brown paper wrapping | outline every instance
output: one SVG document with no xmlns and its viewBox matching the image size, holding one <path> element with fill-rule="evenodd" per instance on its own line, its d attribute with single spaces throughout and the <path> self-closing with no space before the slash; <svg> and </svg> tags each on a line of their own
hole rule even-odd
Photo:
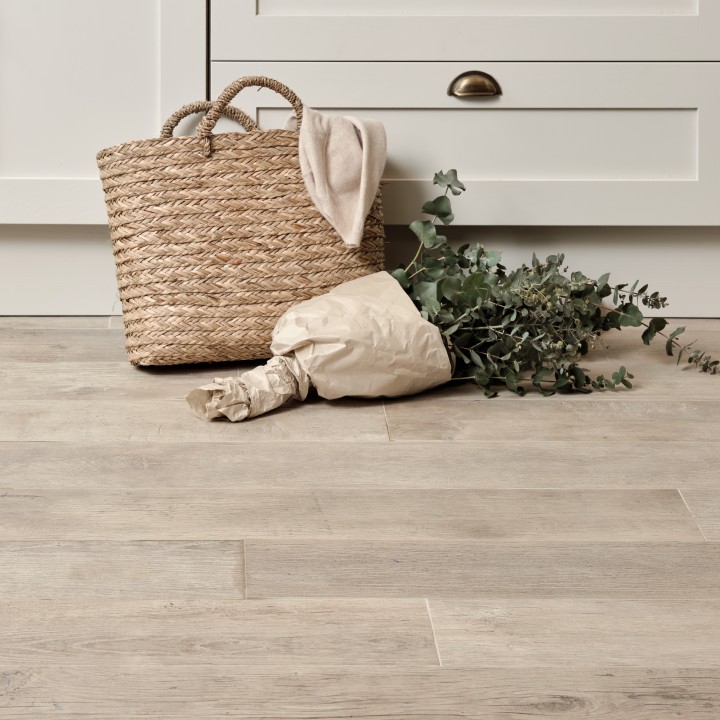
<svg viewBox="0 0 720 720">
<path fill-rule="evenodd" d="M 214 382 L 195 389 L 185 398 L 197 416 L 206 420 L 224 417 L 234 422 L 264 414 L 286 403 L 291 399 L 305 400 L 309 389 L 309 378 L 293 357 L 272 357 L 265 366 L 260 366 L 238 377 L 216 378 Z"/>
<path fill-rule="evenodd" d="M 281 317 L 273 332 L 271 350 L 276 355 L 294 354 L 320 396 L 331 400 L 345 396 L 370 397 L 392 397 L 413 394 L 449 381 L 451 376 L 449 357 L 437 327 L 422 318 L 416 307 L 394 278 L 385 272 L 379 272 L 340 285 L 328 293 L 296 305 Z"/>
<path fill-rule="evenodd" d="M 451 377 L 450 360 L 438 328 L 424 319 L 400 285 L 386 272 L 380 272 L 339 285 L 328 293 L 298 304 L 282 315 L 273 332 L 271 349 L 275 356 L 268 363 L 237 378 L 219 379 L 190 393 L 187 400 L 199 418 L 210 419 L 223 416 L 235 421 L 253 417 L 278 407 L 291 398 L 304 399 L 309 385 L 314 386 L 321 397 L 332 400 L 346 396 L 367 397 L 394 397 L 418 393 L 449 381 Z"/>
</svg>

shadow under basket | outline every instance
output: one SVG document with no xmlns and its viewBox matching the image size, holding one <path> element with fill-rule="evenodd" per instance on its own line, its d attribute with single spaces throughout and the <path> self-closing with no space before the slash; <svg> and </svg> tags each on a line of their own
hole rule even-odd
<svg viewBox="0 0 720 720">
<path fill-rule="evenodd" d="M 315 207 L 305 187 L 299 163 L 299 128 L 302 121 L 302 103 L 290 89 L 273 79 L 246 76 L 229 85 L 215 102 L 196 102 L 179 109 L 165 124 L 159 138 L 128 142 L 102 151 L 96 156 L 105 195 L 124 321 L 126 346 L 130 362 L 135 365 L 159 365 L 265 359 L 270 356 L 270 334 L 278 318 L 294 304 L 326 292 L 341 283 L 383 269 L 385 241 L 380 190 L 366 219 L 363 242 L 359 248 L 347 248 L 330 224 Z M 291 103 L 298 121 L 298 130 L 259 130 L 248 116 L 228 104 L 241 89 L 253 86 L 272 88 Z M 195 136 L 173 137 L 172 133 L 179 120 L 194 112 L 206 112 Z M 246 132 L 211 134 L 221 114 L 242 123 Z"/>
</svg>

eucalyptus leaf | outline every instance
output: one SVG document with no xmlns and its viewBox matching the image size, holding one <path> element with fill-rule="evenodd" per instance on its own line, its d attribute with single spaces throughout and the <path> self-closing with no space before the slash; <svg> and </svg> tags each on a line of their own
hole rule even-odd
<svg viewBox="0 0 720 720">
<path fill-rule="evenodd" d="M 451 168 L 446 174 L 441 171 L 436 173 L 433 179 L 433 183 L 442 187 L 449 188 L 453 195 L 458 195 L 466 189 L 465 185 L 459 181 L 456 170 Z"/>
<path fill-rule="evenodd" d="M 482 304 L 490 295 L 490 287 L 483 273 L 475 273 L 467 276 L 462 283 L 462 300 L 467 307 L 472 307 Z"/>
<path fill-rule="evenodd" d="M 481 357 L 472 349 L 469 350 L 470 357 L 474 364 L 479 367 L 484 367 L 484 363 Z"/>
<path fill-rule="evenodd" d="M 485 263 L 488 268 L 496 266 L 500 263 L 501 257 L 500 251 L 490 250 L 485 253 Z"/>
<path fill-rule="evenodd" d="M 608 282 L 610 275 L 610 273 L 606 273 L 602 275 L 597 279 L 597 286 L 601 288 L 605 286 Z"/>
<path fill-rule="evenodd" d="M 647 328 L 642 335 L 642 339 L 645 345 L 649 345 L 659 331 L 660 332 L 667 326 L 668 322 L 665 318 L 655 317 L 650 319 Z"/>
<path fill-rule="evenodd" d="M 635 305 L 631 303 L 627 303 L 617 308 L 620 314 L 619 323 L 621 327 L 637 327 L 641 325 L 644 318 L 641 310 Z"/>
<path fill-rule="evenodd" d="M 453 303 L 457 300 L 460 295 L 463 285 L 463 279 L 459 276 L 452 276 L 445 278 L 441 285 L 441 294 L 443 298 Z"/>
<path fill-rule="evenodd" d="M 408 278 L 408 275 L 405 269 L 399 268 L 391 272 L 392 277 L 394 277 L 405 291 L 410 288 L 410 282 Z"/>
<path fill-rule="evenodd" d="M 673 341 L 680 335 L 685 332 L 685 326 L 682 326 L 673 331 L 668 338 L 666 344 L 666 354 L 669 356 L 673 356 Z"/>
<path fill-rule="evenodd" d="M 452 210 L 451 202 L 448 197 L 443 195 L 436 198 L 432 201 L 425 203 L 422 209 L 423 213 L 435 216 L 447 225 L 453 221 L 454 217 Z"/>
<path fill-rule="evenodd" d="M 486 386 L 490 383 L 490 379 L 486 371 L 481 367 L 477 367 L 474 372 L 474 379 L 477 384 L 482 386 Z"/>
<path fill-rule="evenodd" d="M 435 226 L 432 222 L 425 220 L 416 220 L 408 227 L 413 231 L 425 248 L 430 249 L 441 246 L 446 242 L 446 238 L 437 235 Z"/>
<path fill-rule="evenodd" d="M 415 297 L 420 303 L 422 308 L 425 309 L 430 317 L 434 317 L 440 311 L 441 307 L 438 297 L 438 281 L 431 282 L 422 281 L 415 283 L 414 288 Z"/>
</svg>

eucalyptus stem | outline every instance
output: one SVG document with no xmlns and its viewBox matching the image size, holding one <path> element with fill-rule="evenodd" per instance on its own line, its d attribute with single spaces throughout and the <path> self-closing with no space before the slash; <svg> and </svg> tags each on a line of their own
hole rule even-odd
<svg viewBox="0 0 720 720">
<path fill-rule="evenodd" d="M 416 263 L 421 255 L 424 248 L 424 243 L 420 242 L 417 250 L 415 255 L 405 269 L 406 274 L 412 266 Z M 439 216 L 435 214 L 430 222 L 434 225 L 437 220 Z M 410 278 L 414 277 L 422 271 L 422 267 L 418 272 L 411 274 Z M 447 197 L 448 192 L 450 188 L 446 186 L 444 197 Z"/>
<path fill-rule="evenodd" d="M 419 243 L 419 245 L 415 255 L 405 269 L 406 274 L 412 266 L 417 262 L 422 252 L 424 247 L 422 243 Z M 414 277 L 417 273 L 414 274 L 409 277 Z"/>
</svg>

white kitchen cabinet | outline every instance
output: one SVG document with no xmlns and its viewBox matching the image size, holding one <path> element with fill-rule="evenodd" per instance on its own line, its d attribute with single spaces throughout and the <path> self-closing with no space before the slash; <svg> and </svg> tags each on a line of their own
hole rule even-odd
<svg viewBox="0 0 720 720">
<path fill-rule="evenodd" d="M 156 135 L 166 115 L 185 103 L 206 96 L 205 36 L 206 5 L 204 0 L 3 0 L 0 2 L 0 223 L 65 224 L 106 224 L 106 214 L 94 156 L 100 149 L 123 141 Z"/>
<path fill-rule="evenodd" d="M 461 230 L 515 248 L 546 247 L 580 253 L 583 269 L 606 271 L 605 248 L 622 249 L 624 268 L 648 267 L 642 277 L 673 295 L 672 314 L 719 316 L 720 304 L 697 287 L 713 286 L 720 226 L 720 123 L 716 93 L 720 55 L 720 0 L 272 0 L 0 0 L 0 229 L 0 313 L 118 313 L 103 198 L 95 164 L 96 150 L 119 142 L 156 135 L 163 120 L 179 106 L 218 91 L 234 78 L 251 73 L 271 74 L 294 88 L 306 103 L 332 113 L 368 115 L 384 120 L 390 141 L 385 190 L 386 223 L 406 224 L 435 190 L 427 182 L 435 170 L 456 166 L 469 191 L 454 201 Z M 489 71 L 502 86 L 502 96 L 461 100 L 445 94 L 451 78 L 467 70 Z M 264 126 L 282 124 L 289 111 L 277 95 L 252 90 L 238 100 Z M 31 283 L 17 268 L 33 268 Z M 192 122 L 184 120 L 178 133 L 188 132 Z M 220 131 L 236 129 L 222 120 Z"/>
<path fill-rule="evenodd" d="M 501 61 L 648 61 L 665 60 L 688 61 L 717 60 L 720 43 L 720 2 L 716 0 L 230 0 L 228 0 L 212 0 L 212 56 L 213 60 L 286 61 L 328 60 L 333 61 Z"/>
</svg>

